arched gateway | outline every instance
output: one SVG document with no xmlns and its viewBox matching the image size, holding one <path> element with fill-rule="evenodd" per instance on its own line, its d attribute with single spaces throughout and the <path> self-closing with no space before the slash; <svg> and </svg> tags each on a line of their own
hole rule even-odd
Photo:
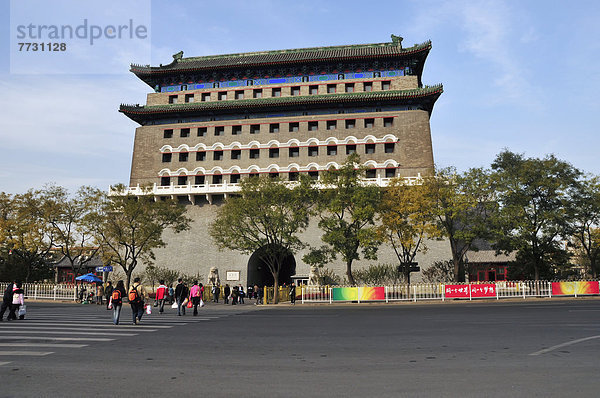
<svg viewBox="0 0 600 398">
<path fill-rule="evenodd" d="M 256 285 L 261 286 L 273 286 L 273 277 L 266 263 L 261 258 L 261 251 L 265 249 L 261 248 L 253 253 L 248 261 L 247 276 L 247 282 L 250 287 Z M 296 262 L 292 253 L 289 253 L 286 257 L 280 271 L 278 281 L 280 287 L 283 283 L 290 284 L 292 281 L 291 276 L 296 273 Z"/>
</svg>

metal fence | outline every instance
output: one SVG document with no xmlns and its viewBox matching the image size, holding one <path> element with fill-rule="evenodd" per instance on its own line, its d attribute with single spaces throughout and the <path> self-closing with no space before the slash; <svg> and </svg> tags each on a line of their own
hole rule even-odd
<svg viewBox="0 0 600 398">
<path fill-rule="evenodd" d="M 77 299 L 75 285 L 73 284 L 60 284 L 38 283 L 25 283 L 22 287 L 24 291 L 25 298 L 31 300 L 43 299 L 48 300 L 63 300 L 74 301 Z M 0 282 L 0 288 L 2 292 L 6 289 L 8 282 Z"/>
</svg>

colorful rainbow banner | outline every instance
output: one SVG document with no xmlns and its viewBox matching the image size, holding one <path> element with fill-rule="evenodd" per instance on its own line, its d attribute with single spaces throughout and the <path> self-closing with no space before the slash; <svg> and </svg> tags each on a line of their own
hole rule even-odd
<svg viewBox="0 0 600 398">
<path fill-rule="evenodd" d="M 332 290 L 332 301 L 379 301 L 377 300 L 385 301 L 385 287 L 333 287 Z"/>
<path fill-rule="evenodd" d="M 600 294 L 599 281 L 588 281 L 586 282 L 552 282 L 552 295 L 595 295 Z"/>
<path fill-rule="evenodd" d="M 358 301 L 358 287 L 333 287 L 332 290 L 332 301 Z"/>
<path fill-rule="evenodd" d="M 370 301 L 385 300 L 385 287 L 360 287 L 360 301 Z"/>
</svg>

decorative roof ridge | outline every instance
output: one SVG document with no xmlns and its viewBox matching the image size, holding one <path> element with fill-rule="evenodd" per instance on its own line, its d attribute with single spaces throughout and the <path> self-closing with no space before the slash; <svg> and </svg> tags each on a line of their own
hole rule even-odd
<svg viewBox="0 0 600 398">
<path fill-rule="evenodd" d="M 313 101 L 331 99 L 329 100 L 358 99 L 374 97 L 379 98 L 392 97 L 395 95 L 401 97 L 424 96 L 443 92 L 443 84 L 439 84 L 431 86 L 425 86 L 421 88 L 406 90 L 392 90 L 350 93 L 341 93 L 316 95 L 294 96 L 247 99 L 223 101 L 197 102 L 178 104 L 147 105 L 133 104 L 120 104 L 120 112 L 126 111 L 141 110 L 150 112 L 156 110 L 186 110 L 208 108 L 225 108 L 234 106 L 255 105 L 266 104 L 270 105 L 283 104 L 291 102 L 299 102 L 300 100 Z"/>
</svg>

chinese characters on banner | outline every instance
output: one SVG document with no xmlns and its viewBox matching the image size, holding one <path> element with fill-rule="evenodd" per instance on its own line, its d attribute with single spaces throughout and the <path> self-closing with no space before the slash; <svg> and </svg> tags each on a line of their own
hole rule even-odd
<svg viewBox="0 0 600 398">
<path fill-rule="evenodd" d="M 455 285 L 445 285 L 445 298 L 473 298 L 492 297 L 496 297 L 496 286 L 493 284 L 474 284 L 470 285 L 464 284 L 459 284 Z"/>
</svg>

